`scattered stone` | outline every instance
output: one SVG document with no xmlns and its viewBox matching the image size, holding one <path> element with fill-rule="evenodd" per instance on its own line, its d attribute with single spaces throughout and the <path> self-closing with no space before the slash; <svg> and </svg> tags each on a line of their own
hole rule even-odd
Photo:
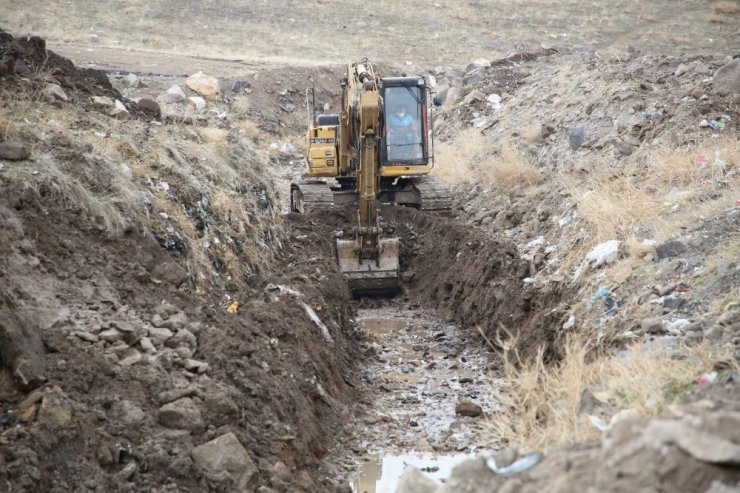
<svg viewBox="0 0 740 493">
<path fill-rule="evenodd" d="M 643 319 L 640 323 L 640 327 L 642 332 L 648 334 L 660 334 L 665 332 L 661 318 L 649 318 Z"/>
<path fill-rule="evenodd" d="M 187 316 L 182 312 L 178 312 L 168 318 L 157 325 L 160 328 L 164 328 L 168 329 L 172 331 L 176 331 L 186 326 L 188 322 Z"/>
<path fill-rule="evenodd" d="M 98 342 L 99 338 L 98 336 L 87 331 L 83 330 L 77 330 L 72 333 L 73 335 L 84 341 L 93 343 Z"/>
<path fill-rule="evenodd" d="M 147 420 L 147 415 L 137 404 L 129 400 L 121 400 L 115 404 L 114 409 L 117 421 L 126 429 L 131 433 L 138 434 L 141 430 L 141 428 Z"/>
<path fill-rule="evenodd" d="M 656 254 L 658 259 L 662 259 L 667 258 L 678 256 L 688 251 L 688 246 L 684 241 L 680 240 L 670 240 L 656 247 Z"/>
<path fill-rule="evenodd" d="M 173 429 L 183 429 L 195 432 L 199 432 L 203 430 L 204 425 L 200 410 L 194 400 L 188 397 L 184 397 L 164 405 L 158 410 L 158 421 L 162 426 Z"/>
<path fill-rule="evenodd" d="M 123 334 L 118 329 L 114 328 L 109 328 L 99 333 L 98 337 L 103 340 L 111 344 L 115 342 L 119 341 L 123 339 Z"/>
<path fill-rule="evenodd" d="M 232 82 L 231 91 L 235 93 L 245 91 L 251 88 L 251 84 L 247 81 L 243 80 L 236 80 Z"/>
<path fill-rule="evenodd" d="M 585 141 L 585 127 L 579 126 L 572 131 L 569 136 L 569 144 L 572 149 L 575 150 L 581 147 Z"/>
<path fill-rule="evenodd" d="M 160 95 L 158 99 L 162 102 L 166 104 L 173 104 L 182 103 L 186 101 L 186 96 L 182 89 L 181 89 L 179 85 L 173 85 L 167 90 L 165 94 Z"/>
<path fill-rule="evenodd" d="M 170 339 L 174 335 L 172 331 L 168 329 L 164 328 L 159 328 L 149 327 L 148 330 L 149 337 L 152 342 L 155 346 L 159 346 L 163 345 L 166 340 Z"/>
<path fill-rule="evenodd" d="M 663 299 L 662 305 L 665 309 L 670 310 L 674 310 L 678 309 L 683 306 L 686 300 L 682 298 L 675 296 L 668 296 Z"/>
<path fill-rule="evenodd" d="M 0 142 L 0 159 L 4 160 L 15 161 L 19 161 L 27 159 L 30 155 L 30 151 L 27 146 L 20 144 L 4 142 Z"/>
<path fill-rule="evenodd" d="M 464 99 L 464 103 L 468 105 L 477 102 L 481 102 L 486 100 L 486 95 L 480 90 L 475 89 L 467 94 Z"/>
<path fill-rule="evenodd" d="M 206 102 L 204 98 L 198 96 L 194 96 L 188 98 L 189 103 L 198 111 L 201 111 L 206 109 Z"/>
<path fill-rule="evenodd" d="M 689 70 L 689 67 L 685 64 L 682 63 L 675 69 L 674 74 L 675 76 L 679 77 L 684 74 Z"/>
<path fill-rule="evenodd" d="M 191 453 L 194 463 L 209 473 L 219 474 L 225 472 L 234 482 L 238 491 L 245 491 L 248 485 L 257 472 L 257 468 L 242 445 L 233 433 L 230 432 L 194 448 Z"/>
<path fill-rule="evenodd" d="M 134 348 L 130 348 L 123 353 L 120 357 L 118 364 L 122 366 L 131 366 L 135 364 L 140 362 L 143 358 L 140 352 Z"/>
<path fill-rule="evenodd" d="M 183 367 L 187 370 L 195 373 L 202 374 L 208 371 L 209 365 L 205 362 L 203 362 L 191 359 L 184 359 Z"/>
<path fill-rule="evenodd" d="M 53 83 L 49 83 L 43 91 L 43 96 L 46 101 L 51 102 L 67 102 L 69 99 L 67 95 L 63 89 L 57 84 Z"/>
<path fill-rule="evenodd" d="M 218 80 L 214 77 L 204 74 L 201 70 L 187 78 L 186 83 L 188 87 L 205 98 L 208 99 L 213 99 L 220 93 Z"/>
<path fill-rule="evenodd" d="M 464 98 L 463 88 L 459 86 L 452 86 L 448 91 L 445 100 L 445 105 L 449 106 L 453 106 L 460 102 Z"/>
<path fill-rule="evenodd" d="M 147 95 L 140 98 L 135 101 L 137 110 L 144 113 L 152 118 L 160 118 L 162 113 L 161 108 L 158 102 L 152 97 Z"/>
<path fill-rule="evenodd" d="M 120 101 L 116 99 L 114 108 L 109 112 L 110 116 L 121 120 L 126 119 L 130 117 L 130 115 L 127 109 L 124 104 Z"/>
<path fill-rule="evenodd" d="M 131 73 L 129 73 L 125 78 L 126 82 L 130 88 L 139 88 L 143 86 L 143 83 L 141 78 L 135 74 Z"/>
<path fill-rule="evenodd" d="M 433 480 L 425 475 L 422 471 L 415 467 L 410 466 L 406 468 L 399 479 L 397 488 L 394 493 L 433 493 L 437 491 L 439 485 Z"/>
<path fill-rule="evenodd" d="M 164 281 L 172 285 L 176 288 L 178 288 L 188 280 L 189 276 L 188 271 L 173 261 L 159 264 L 152 270 L 152 276 L 156 279 Z"/>
<path fill-rule="evenodd" d="M 158 401 L 160 405 L 163 405 L 175 401 L 184 397 L 198 396 L 199 392 L 197 388 L 193 387 L 188 387 L 181 389 L 175 389 L 162 392 L 158 396 Z"/>
<path fill-rule="evenodd" d="M 139 340 L 139 344 L 142 350 L 143 351 L 148 354 L 154 353 L 156 352 L 156 348 L 152 342 L 148 337 L 143 337 Z"/>
<path fill-rule="evenodd" d="M 61 388 L 55 386 L 49 389 L 44 395 L 39 408 L 37 419 L 39 423 L 54 429 L 67 427 L 71 423 L 72 417 L 72 409 L 68 398 Z"/>
<path fill-rule="evenodd" d="M 93 106 L 97 109 L 104 109 L 109 111 L 115 107 L 115 102 L 112 98 L 105 96 L 93 96 L 92 100 L 93 102 Z"/>
<path fill-rule="evenodd" d="M 462 416 L 472 417 L 476 417 L 480 416 L 483 412 L 481 406 L 469 400 L 462 400 L 455 406 L 455 413 Z"/>
<path fill-rule="evenodd" d="M 719 68 L 714 74 L 713 79 L 713 83 L 714 91 L 721 95 L 725 95 L 740 94 L 740 59 L 735 58 L 728 63 Z"/>
<path fill-rule="evenodd" d="M 36 329 L 29 326 L 21 319 L 12 313 L 6 313 L 0 310 L 0 364 L 10 370 L 15 380 L 22 388 L 27 390 L 39 386 L 46 380 L 45 371 L 45 352 L 43 343 L 39 334 Z"/>
</svg>

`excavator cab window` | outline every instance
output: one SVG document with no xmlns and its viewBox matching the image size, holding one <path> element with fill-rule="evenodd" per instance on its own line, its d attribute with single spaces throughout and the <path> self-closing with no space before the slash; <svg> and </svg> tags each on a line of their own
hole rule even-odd
<svg viewBox="0 0 740 493">
<path fill-rule="evenodd" d="M 383 79 L 384 125 L 382 140 L 381 160 L 382 164 L 394 163 L 415 164 L 427 164 L 427 131 L 428 127 L 426 105 L 427 91 L 422 78 L 407 78 Z"/>
</svg>

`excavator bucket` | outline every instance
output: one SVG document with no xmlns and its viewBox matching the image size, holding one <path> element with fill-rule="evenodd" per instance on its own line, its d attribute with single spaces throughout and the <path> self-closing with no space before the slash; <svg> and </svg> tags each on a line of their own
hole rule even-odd
<svg viewBox="0 0 740 493">
<path fill-rule="evenodd" d="M 360 295 L 393 294 L 400 289 L 399 248 L 399 242 L 397 238 L 379 240 L 379 251 L 378 260 L 360 259 L 357 253 L 358 245 L 357 240 L 337 240 L 337 255 L 341 271 L 344 275 L 353 294 Z"/>
</svg>

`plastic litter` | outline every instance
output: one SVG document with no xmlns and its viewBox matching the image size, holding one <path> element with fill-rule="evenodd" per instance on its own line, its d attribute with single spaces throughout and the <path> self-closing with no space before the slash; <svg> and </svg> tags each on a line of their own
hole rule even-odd
<svg viewBox="0 0 740 493">
<path fill-rule="evenodd" d="M 227 312 L 231 314 L 235 314 L 238 311 L 240 304 L 238 301 L 232 301 L 227 307 Z"/>
<path fill-rule="evenodd" d="M 333 343 L 333 339 L 328 329 L 315 312 L 310 306 L 303 302 L 300 303 L 309 317 L 321 330 L 323 338 L 329 343 Z"/>
<path fill-rule="evenodd" d="M 491 455 L 486 461 L 487 466 L 495 473 L 502 476 L 507 476 L 519 473 L 530 468 L 540 462 L 543 456 L 539 452 L 535 452 L 526 455 L 518 459 L 508 466 L 504 467 L 498 467 L 495 458 Z"/>
<path fill-rule="evenodd" d="M 609 428 L 608 427 L 605 422 L 596 416 L 592 415 L 588 415 L 589 420 L 593 426 L 600 430 L 601 432 L 605 431 Z"/>
<path fill-rule="evenodd" d="M 718 373 L 714 371 L 710 372 L 707 372 L 702 374 L 699 379 L 698 383 L 700 386 L 710 384 L 716 381 L 717 377 L 718 377 Z"/>
<path fill-rule="evenodd" d="M 606 287 L 602 287 L 593 295 L 588 304 L 588 308 L 591 308 L 595 302 L 610 295 L 611 291 L 607 288 Z"/>
</svg>

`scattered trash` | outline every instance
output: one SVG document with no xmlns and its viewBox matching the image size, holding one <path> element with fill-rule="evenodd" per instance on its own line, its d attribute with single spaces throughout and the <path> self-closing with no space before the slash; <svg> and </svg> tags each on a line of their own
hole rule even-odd
<svg viewBox="0 0 740 493">
<path fill-rule="evenodd" d="M 335 438 L 335 441 L 339 443 L 343 443 L 345 439 L 344 438 L 344 437 L 338 434 L 336 434 L 334 438 Z"/>
<path fill-rule="evenodd" d="M 486 461 L 487 466 L 495 473 L 502 476 L 507 476 L 519 473 L 528 469 L 540 462 L 543 456 L 539 452 L 535 452 L 526 455 L 518 459 L 508 466 L 504 467 L 498 467 L 495 458 L 491 455 Z"/>
<path fill-rule="evenodd" d="M 618 301 L 614 299 L 611 295 L 610 295 L 605 298 L 604 304 L 607 310 L 604 312 L 605 316 L 610 317 L 616 315 L 619 310 L 624 303 L 624 300 L 620 300 Z"/>
<path fill-rule="evenodd" d="M 676 288 L 677 293 L 678 292 L 683 293 L 687 292 L 691 290 L 691 287 L 687 284 L 682 282 L 681 284 L 680 282 Z"/>
<path fill-rule="evenodd" d="M 706 156 L 699 154 L 695 154 L 693 157 L 693 161 L 696 166 L 697 166 L 701 169 L 703 169 L 705 165 L 709 162 Z"/>
<path fill-rule="evenodd" d="M 296 148 L 291 144 L 289 143 L 285 143 L 280 146 L 280 152 L 284 154 L 292 154 L 296 152 Z"/>
<path fill-rule="evenodd" d="M 321 330 L 323 338 L 330 343 L 334 342 L 332 337 L 328 329 L 324 323 L 320 319 L 315 312 L 310 306 L 303 302 L 300 303 L 309 317 Z"/>
<path fill-rule="evenodd" d="M 567 330 L 573 328 L 575 325 L 575 320 L 576 320 L 574 315 L 570 315 L 570 316 L 563 326 L 563 329 Z"/>
<path fill-rule="evenodd" d="M 588 415 L 589 420 L 593 426 L 603 432 L 607 430 L 609 428 L 608 427 L 605 422 L 596 416 L 592 415 Z"/>
<path fill-rule="evenodd" d="M 732 119 L 727 115 L 722 115 L 718 120 L 712 120 L 708 123 L 708 127 L 713 130 L 718 131 L 724 129 L 727 123 Z"/>
<path fill-rule="evenodd" d="M 232 301 L 228 306 L 226 310 L 227 310 L 228 313 L 233 314 L 237 313 L 238 310 L 240 305 L 238 301 Z"/>
<path fill-rule="evenodd" d="M 591 308 L 595 302 L 610 295 L 611 291 L 607 288 L 606 287 L 602 287 L 593 295 L 588 304 L 588 308 Z"/>
<path fill-rule="evenodd" d="M 716 381 L 718 374 L 715 370 L 711 372 L 707 372 L 702 374 L 699 379 L 698 382 L 699 385 L 705 385 L 710 384 Z"/>
</svg>

